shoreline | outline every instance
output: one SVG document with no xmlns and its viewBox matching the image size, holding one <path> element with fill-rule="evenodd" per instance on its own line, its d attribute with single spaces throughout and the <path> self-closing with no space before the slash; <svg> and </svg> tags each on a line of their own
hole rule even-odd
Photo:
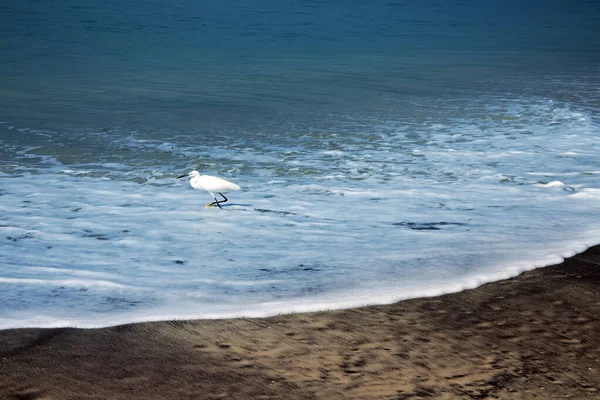
<svg viewBox="0 0 600 400">
<path fill-rule="evenodd" d="M 406 300 L 393 304 L 317 312 L 280 315 L 268 318 L 148 322 L 95 329 L 59 328 L 26 328 L 0 330 L 0 399 L 67 399 L 96 398 L 119 399 L 216 399 L 220 398 L 343 399 L 495 399 L 600 398 L 600 246 L 595 246 L 561 263 L 525 272 L 516 277 L 456 293 Z"/>
<path fill-rule="evenodd" d="M 438 297 L 478 288 L 484 285 L 514 278 L 528 271 L 555 265 L 574 256 L 584 253 L 589 249 L 600 245 L 600 244 L 590 246 L 584 245 L 575 246 L 576 249 L 550 256 L 540 264 L 539 260 L 535 263 L 525 263 L 517 268 L 494 272 L 483 278 L 479 276 L 467 276 L 456 282 L 431 285 L 426 289 L 381 287 L 376 294 L 369 291 L 339 291 L 324 297 L 299 302 L 295 305 L 286 307 L 278 306 L 267 311 L 265 305 L 251 303 L 250 307 L 234 310 L 222 308 L 218 311 L 199 313 L 191 312 L 173 313 L 171 308 L 167 311 L 139 310 L 121 315 L 99 318 L 100 314 L 93 314 L 84 320 L 63 315 L 51 315 L 40 321 L 38 313 L 25 314 L 28 323 L 12 324 L 5 322 L 15 320 L 13 316 L 9 318 L 0 319 L 0 331 L 20 329 L 60 329 L 64 328 L 85 329 L 102 329 L 144 323 L 156 323 L 172 321 L 256 319 L 264 319 L 283 315 L 313 313 L 363 308 L 373 306 L 383 306 L 411 300 Z M 277 303 L 296 303 L 297 298 L 289 298 Z M 345 296 L 352 299 L 341 303 L 337 300 Z M 34 315 L 33 323 L 29 318 Z M 200 304 L 201 309 L 206 304 Z M 404 293 L 399 297 L 398 292 Z M 186 305 L 186 310 L 191 307 Z"/>
</svg>

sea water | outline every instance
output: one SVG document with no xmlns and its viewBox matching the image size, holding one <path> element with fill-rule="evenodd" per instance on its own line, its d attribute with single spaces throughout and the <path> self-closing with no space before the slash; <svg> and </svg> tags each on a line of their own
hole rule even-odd
<svg viewBox="0 0 600 400">
<path fill-rule="evenodd" d="M 249 317 L 381 303 L 458 291 L 559 261 L 600 242 L 600 14 L 596 2 L 536 1 L 531 2 L 284 1 L 35 1 L 5 2 L 0 10 L 0 327 L 106 326 L 138 321 L 189 318 Z M 213 200 L 208 193 L 192 189 L 186 179 L 175 179 L 193 169 L 238 183 L 243 191 L 230 193 L 223 209 L 203 207 Z"/>
</svg>

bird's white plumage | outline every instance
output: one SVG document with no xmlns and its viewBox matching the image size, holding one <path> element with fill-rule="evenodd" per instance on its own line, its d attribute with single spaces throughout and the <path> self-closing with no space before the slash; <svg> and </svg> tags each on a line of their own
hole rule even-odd
<svg viewBox="0 0 600 400">
<path fill-rule="evenodd" d="M 206 175 L 202 175 L 197 171 L 194 170 L 187 174 L 190 178 L 190 185 L 195 189 L 200 190 L 204 190 L 210 193 L 214 200 L 214 202 L 207 204 L 206 207 L 215 206 L 221 208 L 220 204 L 229 201 L 223 194 L 231 190 L 240 190 L 240 187 L 236 184 L 218 177 Z M 218 201 L 214 193 L 218 193 L 223 199 Z M 184 175 L 177 178 L 182 178 L 186 176 Z"/>
<path fill-rule="evenodd" d="M 194 188 L 200 190 L 205 190 L 212 194 L 217 193 L 223 192 L 227 192 L 231 190 L 240 190 L 240 187 L 236 184 L 221 178 L 213 176 L 206 175 L 202 175 L 197 171 L 192 171 L 187 175 L 191 176 L 190 185 Z"/>
</svg>

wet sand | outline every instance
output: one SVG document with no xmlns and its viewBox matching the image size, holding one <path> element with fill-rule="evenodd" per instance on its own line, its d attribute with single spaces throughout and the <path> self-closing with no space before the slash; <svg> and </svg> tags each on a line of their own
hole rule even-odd
<svg viewBox="0 0 600 400">
<path fill-rule="evenodd" d="M 21 329 L 0 331 L 0 399 L 396 399 L 600 399 L 600 245 L 557 265 L 528 272 L 518 277 L 455 294 L 405 301 L 396 304 L 326 312 L 286 315 L 262 319 L 209 320 L 145 323 L 101 329 Z"/>
</svg>

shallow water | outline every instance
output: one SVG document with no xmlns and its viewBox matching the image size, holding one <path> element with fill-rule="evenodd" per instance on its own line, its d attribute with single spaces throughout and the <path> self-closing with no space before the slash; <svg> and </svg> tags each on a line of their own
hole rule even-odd
<svg viewBox="0 0 600 400">
<path fill-rule="evenodd" d="M 497 13 L 490 4 L 435 4 L 305 2 L 285 6 L 275 2 L 161 5 L 97 3 L 82 7 L 74 3 L 27 2 L 4 7 L 0 100 L 0 327 L 43 326 L 101 326 L 154 319 L 270 315 L 275 313 L 355 306 L 456 291 L 553 263 L 600 242 L 600 228 L 596 222 L 600 209 L 600 124 L 600 78 L 598 45 L 592 40 L 599 18 L 587 3 L 574 3 L 569 17 L 561 14 L 562 3 L 546 3 L 535 11 L 546 17 L 535 24 L 510 17 L 516 6 Z M 231 180 L 243 187 L 222 210 L 204 207 L 211 197 L 174 178 L 192 169 Z"/>
</svg>

